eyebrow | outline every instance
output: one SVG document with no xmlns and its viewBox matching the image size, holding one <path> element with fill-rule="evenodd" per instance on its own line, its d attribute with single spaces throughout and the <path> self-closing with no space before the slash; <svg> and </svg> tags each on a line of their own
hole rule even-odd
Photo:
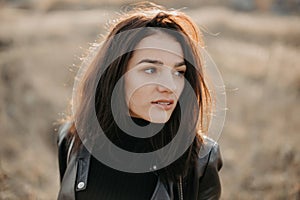
<svg viewBox="0 0 300 200">
<path fill-rule="evenodd" d="M 146 59 L 144 59 L 139 62 L 137 63 L 139 64 L 144 63 L 148 63 L 161 65 L 165 64 L 161 61 L 159 60 Z M 175 67 L 179 67 L 185 65 L 185 61 L 183 61 L 178 63 L 177 63 L 173 66 Z"/>
</svg>

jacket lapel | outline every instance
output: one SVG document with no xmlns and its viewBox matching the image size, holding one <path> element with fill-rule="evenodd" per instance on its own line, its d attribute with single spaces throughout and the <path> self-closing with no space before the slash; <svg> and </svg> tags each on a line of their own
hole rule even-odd
<svg viewBox="0 0 300 200">
<path fill-rule="evenodd" d="M 58 196 L 57 200 L 75 200 L 75 194 L 74 185 L 76 180 L 77 166 L 77 160 L 76 155 L 72 155 L 74 156 L 71 156 L 70 160 L 62 181 L 60 190 Z"/>
</svg>

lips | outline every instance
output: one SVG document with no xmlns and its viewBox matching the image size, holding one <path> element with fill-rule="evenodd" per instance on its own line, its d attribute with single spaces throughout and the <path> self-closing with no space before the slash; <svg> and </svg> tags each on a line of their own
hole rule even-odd
<svg viewBox="0 0 300 200">
<path fill-rule="evenodd" d="M 158 100 L 152 101 L 151 104 L 155 104 L 154 105 L 165 110 L 169 110 L 173 107 L 174 101 L 175 100 L 169 99 L 160 99 Z"/>
</svg>

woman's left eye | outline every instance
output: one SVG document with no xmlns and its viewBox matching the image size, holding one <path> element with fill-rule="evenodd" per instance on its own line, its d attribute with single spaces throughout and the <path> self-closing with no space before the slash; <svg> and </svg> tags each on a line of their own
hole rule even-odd
<svg viewBox="0 0 300 200">
<path fill-rule="evenodd" d="M 185 71 L 175 71 L 175 75 L 181 77 L 183 77 L 185 73 Z"/>
</svg>

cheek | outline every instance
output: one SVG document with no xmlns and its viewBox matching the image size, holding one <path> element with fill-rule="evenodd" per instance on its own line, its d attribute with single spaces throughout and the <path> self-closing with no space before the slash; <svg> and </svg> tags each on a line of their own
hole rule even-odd
<svg viewBox="0 0 300 200">
<path fill-rule="evenodd" d="M 130 102 L 135 103 L 133 104 L 139 105 L 147 103 L 149 100 L 149 99 L 153 93 L 153 89 L 148 85 L 149 86 L 144 86 L 137 88 L 133 89 L 129 95 L 128 93 L 128 98 L 130 98 Z"/>
<path fill-rule="evenodd" d="M 124 87 L 125 93 L 125 97 L 127 105 L 127 106 L 129 105 L 129 101 L 132 101 L 132 98 L 134 94 L 135 90 L 137 84 L 131 76 L 125 76 Z"/>
<path fill-rule="evenodd" d="M 126 73 L 124 79 L 124 87 L 126 98 L 126 102 L 128 106 L 130 100 L 131 103 L 138 104 L 139 104 L 143 102 L 149 95 L 149 91 L 151 88 L 150 89 L 148 84 L 147 86 L 147 82 L 144 77 L 139 74 L 136 70 L 133 70 Z M 140 103 L 138 102 L 141 101 Z"/>
<path fill-rule="evenodd" d="M 143 100 L 142 98 L 143 98 L 141 94 L 142 93 L 137 90 L 135 91 L 132 93 L 131 92 L 131 96 L 127 97 L 129 98 L 130 105 L 136 105 L 141 104 Z"/>
<path fill-rule="evenodd" d="M 176 93 L 177 99 L 179 99 L 184 89 L 185 83 L 185 81 L 183 80 L 181 81 L 177 84 L 177 88 Z"/>
<path fill-rule="evenodd" d="M 128 109 L 129 111 L 132 116 L 139 117 L 143 117 L 147 112 L 148 114 L 149 106 L 147 96 L 147 94 L 145 94 L 144 88 L 142 88 L 135 90 L 128 98 L 128 105 L 127 103 Z"/>
<path fill-rule="evenodd" d="M 148 98 L 149 94 L 147 94 L 147 90 L 148 91 L 146 87 L 129 87 L 127 88 L 126 97 L 126 102 L 129 109 L 139 109 L 144 106 L 144 105 L 147 101 L 147 96 Z"/>
</svg>

